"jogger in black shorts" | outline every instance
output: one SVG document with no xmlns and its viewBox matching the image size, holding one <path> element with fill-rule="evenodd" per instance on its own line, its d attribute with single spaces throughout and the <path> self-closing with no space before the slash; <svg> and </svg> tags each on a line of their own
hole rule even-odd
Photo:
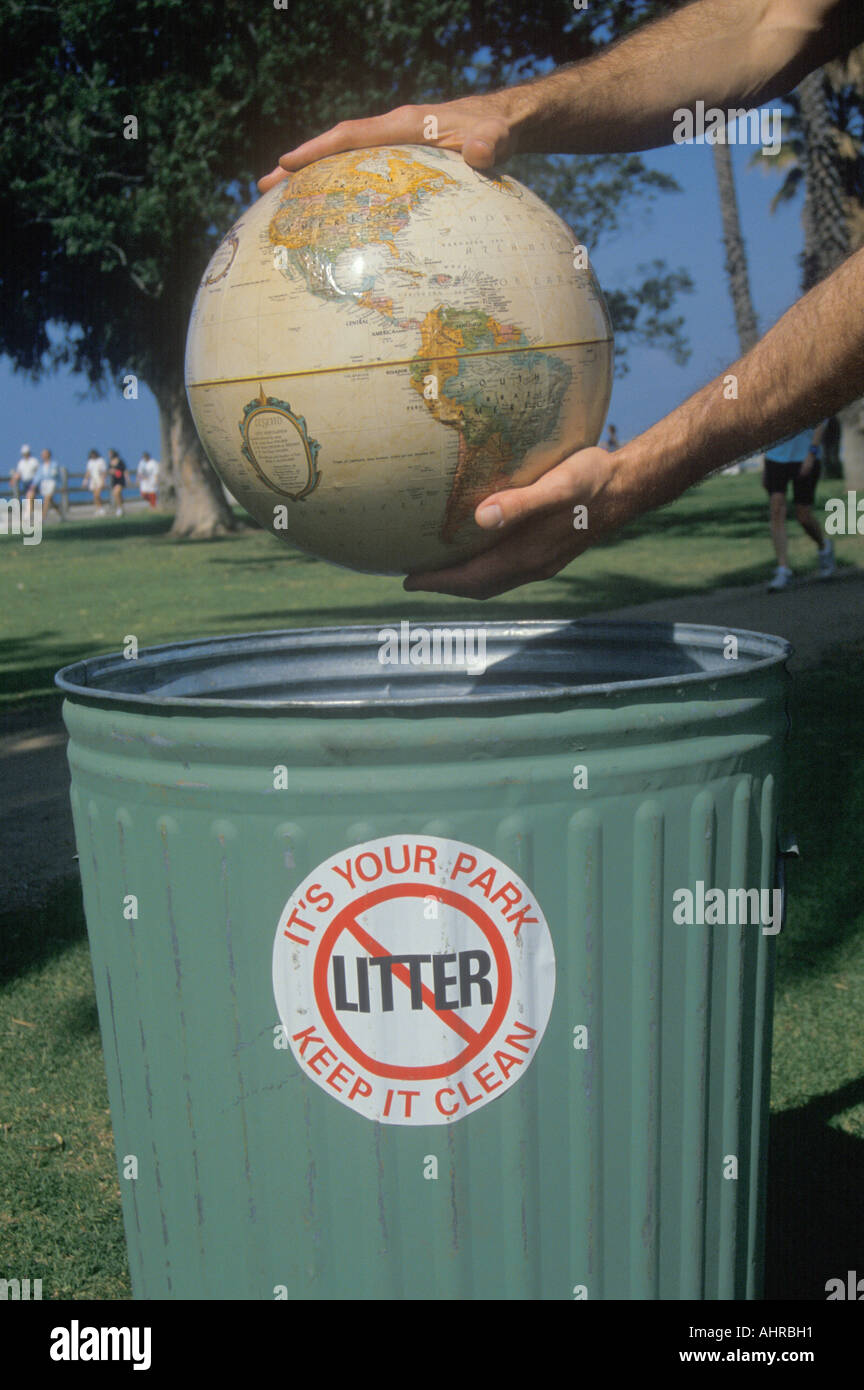
<svg viewBox="0 0 864 1390">
<path fill-rule="evenodd" d="M 769 495 L 771 535 L 777 559 L 777 569 L 768 587 L 773 593 L 787 587 L 794 575 L 788 565 L 786 529 L 786 496 L 788 485 L 792 481 L 796 520 L 819 548 L 819 576 L 824 579 L 834 572 L 835 564 L 832 543 L 825 539 L 812 511 L 816 487 L 821 470 L 819 445 L 826 426 L 817 426 L 808 447 L 809 431 L 767 450 L 762 483 Z"/>
</svg>

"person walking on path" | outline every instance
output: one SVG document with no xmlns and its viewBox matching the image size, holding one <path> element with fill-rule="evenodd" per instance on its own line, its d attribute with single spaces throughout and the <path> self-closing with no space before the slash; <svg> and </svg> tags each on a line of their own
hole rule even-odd
<svg viewBox="0 0 864 1390">
<path fill-rule="evenodd" d="M 781 100 L 808 75 L 864 43 L 864 5 L 855 0 L 696 0 L 639 27 L 595 56 L 501 90 L 438 104 L 404 105 L 382 115 L 345 121 L 289 151 L 257 185 L 263 193 L 314 161 L 340 152 L 384 145 L 414 144 L 459 151 L 473 169 L 489 170 L 518 153 L 617 154 L 684 142 L 681 122 L 718 109 L 734 121 L 742 110 Z M 830 416 L 864 394 L 864 251 L 862 247 L 791 307 L 754 347 L 671 413 L 614 452 L 597 446 L 577 450 L 529 486 L 506 489 L 483 499 L 474 513 L 477 526 L 497 533 L 497 544 L 462 565 L 408 577 L 403 587 L 484 599 L 554 575 L 582 552 L 632 520 L 670 502 L 700 480 Z M 573 529 L 574 503 L 587 507 L 587 529 Z M 738 387 L 733 401 L 725 390 L 731 373 Z"/>
<path fill-rule="evenodd" d="M 26 492 L 39 465 L 39 460 L 32 454 L 28 443 L 21 446 L 20 456 L 10 474 L 9 481 L 14 495 L 18 496 L 22 488 Z"/>
<path fill-rule="evenodd" d="M 20 456 L 10 475 L 9 480 L 12 493 L 15 498 L 21 501 L 22 513 L 30 511 L 30 504 L 27 498 L 29 489 L 40 462 L 32 453 L 28 444 L 21 445 Z M 22 514 L 22 519 L 27 519 Z M 20 497 L 23 491 L 24 497 Z"/>
<path fill-rule="evenodd" d="M 38 489 L 46 514 L 50 513 L 51 507 L 55 508 L 61 521 L 66 519 L 55 497 L 56 490 L 61 480 L 61 469 L 57 460 L 53 458 L 51 451 L 46 448 L 41 451 L 41 460 L 34 474 L 27 492 L 27 500 L 31 504 Z"/>
<path fill-rule="evenodd" d="M 123 488 L 128 485 L 127 467 L 115 449 L 110 449 L 108 463 L 108 478 L 111 489 L 111 494 L 116 516 L 123 516 Z"/>
<path fill-rule="evenodd" d="M 83 488 L 91 492 L 95 517 L 106 515 L 102 500 L 102 491 L 105 485 L 108 465 L 105 460 L 96 449 L 90 449 L 86 463 L 82 483 Z"/>
<path fill-rule="evenodd" d="M 812 430 L 805 430 L 789 439 L 773 445 L 766 452 L 762 483 L 769 496 L 771 535 L 777 561 L 775 573 L 768 586 L 769 592 L 778 592 L 788 587 L 794 574 L 788 563 L 786 524 L 787 507 L 786 498 L 788 486 L 792 483 L 796 518 L 804 531 L 818 547 L 819 578 L 828 578 L 835 572 L 836 566 L 832 542 L 825 538 L 813 513 L 815 490 L 821 471 L 820 447 L 827 425 L 827 420 Z"/>
<path fill-rule="evenodd" d="M 148 452 L 144 450 L 137 466 L 136 475 L 136 482 L 143 500 L 147 501 L 151 509 L 155 509 L 157 502 L 157 492 L 159 469 L 159 462 L 151 457 Z"/>
</svg>

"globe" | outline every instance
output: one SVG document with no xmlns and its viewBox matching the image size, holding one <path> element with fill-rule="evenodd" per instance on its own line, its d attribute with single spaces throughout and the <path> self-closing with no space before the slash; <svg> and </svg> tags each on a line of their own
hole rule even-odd
<svg viewBox="0 0 864 1390">
<path fill-rule="evenodd" d="M 506 174 L 476 172 L 457 153 L 434 148 L 402 145 L 332 155 L 288 176 L 240 217 L 218 246 L 196 294 L 187 341 L 186 384 L 191 410 L 206 453 L 228 490 L 260 524 L 304 551 L 355 570 L 395 574 L 417 573 L 456 564 L 495 544 L 500 537 L 475 525 L 477 503 L 497 490 L 531 483 L 575 450 L 596 442 L 603 427 L 611 389 L 613 344 L 610 320 L 588 259 L 565 223 L 528 189 Z"/>
</svg>

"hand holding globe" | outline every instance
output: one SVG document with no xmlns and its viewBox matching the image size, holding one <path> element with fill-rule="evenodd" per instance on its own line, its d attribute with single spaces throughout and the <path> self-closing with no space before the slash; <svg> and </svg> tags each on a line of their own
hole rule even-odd
<svg viewBox="0 0 864 1390">
<path fill-rule="evenodd" d="M 331 155 L 272 186 L 229 232 L 211 261 L 196 298 L 187 347 L 187 386 L 193 415 L 209 456 L 231 492 L 262 524 L 305 550 L 352 568 L 383 573 L 447 571 L 496 544 L 501 535 L 478 524 L 474 512 L 485 497 L 534 483 L 601 434 L 611 383 L 612 334 L 609 319 L 585 254 L 561 219 L 515 180 L 480 173 L 445 149 L 390 146 Z M 534 555 L 541 533 L 536 531 L 523 560 L 528 569 L 549 561 Z M 569 558 L 582 549 L 570 523 Z"/>
<path fill-rule="evenodd" d="M 379 116 L 344 121 L 283 155 L 275 169 L 258 181 L 259 193 L 267 192 L 291 172 L 333 154 L 375 146 L 422 145 L 459 152 L 469 166 L 483 170 L 493 168 L 520 149 L 520 99 L 516 91 L 501 91 L 429 106 L 406 105 Z"/>
</svg>

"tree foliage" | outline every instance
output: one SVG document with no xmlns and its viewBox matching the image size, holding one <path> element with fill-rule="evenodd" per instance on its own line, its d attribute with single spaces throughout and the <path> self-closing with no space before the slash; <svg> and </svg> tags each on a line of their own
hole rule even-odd
<svg viewBox="0 0 864 1390">
<path fill-rule="evenodd" d="M 98 387 L 133 371 L 151 386 L 163 416 L 163 446 L 193 451 L 181 382 L 185 332 L 199 277 L 221 235 L 253 196 L 253 179 L 271 167 L 282 151 L 343 118 L 498 86 L 592 54 L 614 29 L 647 8 L 638 1 L 599 0 L 583 12 L 560 0 L 508 7 L 488 0 L 383 0 L 365 5 L 354 0 L 292 0 L 284 10 L 265 0 L 63 0 L 62 5 L 0 0 L 4 44 L 0 60 L 0 350 L 33 376 L 64 363 Z M 647 170 L 637 155 L 545 162 L 536 155 L 522 173 L 568 220 L 587 245 L 624 222 L 629 199 L 667 190 L 672 183 Z M 613 287 L 612 300 L 624 339 L 658 328 L 678 355 L 685 351 L 679 323 L 666 314 L 685 277 L 652 269 L 644 285 Z"/>
<path fill-rule="evenodd" d="M 849 248 L 855 249 L 864 243 L 864 49 L 854 50 L 847 64 L 831 63 L 816 78 L 824 105 L 824 149 L 818 153 L 833 163 L 840 195 L 844 201 Z M 792 201 L 804 191 L 809 159 L 806 143 L 800 92 L 794 92 L 786 99 L 788 109 L 783 118 L 779 153 L 770 163 L 756 156 L 752 160 L 772 175 L 782 171 L 781 183 L 771 202 L 772 212 L 783 203 Z M 806 247 L 801 263 L 806 279 Z M 818 237 L 820 228 L 818 220 L 811 233 Z"/>
</svg>

